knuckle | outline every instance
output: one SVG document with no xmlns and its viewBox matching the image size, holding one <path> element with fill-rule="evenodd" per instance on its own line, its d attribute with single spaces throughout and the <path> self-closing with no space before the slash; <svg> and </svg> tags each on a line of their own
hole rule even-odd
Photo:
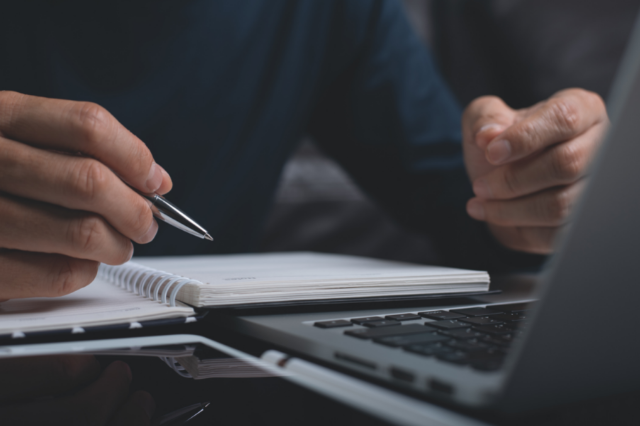
<svg viewBox="0 0 640 426">
<path fill-rule="evenodd" d="M 70 235 L 69 239 L 77 249 L 84 253 L 92 253 L 97 251 L 101 246 L 107 231 L 103 219 L 96 215 L 89 214 L 73 221 L 70 227 Z"/>
<path fill-rule="evenodd" d="M 563 97 L 550 99 L 550 110 L 553 118 L 559 129 L 569 134 L 575 134 L 579 129 L 579 114 L 578 109 L 574 103 Z"/>
<path fill-rule="evenodd" d="M 571 209 L 571 199 L 568 191 L 563 189 L 555 192 L 547 199 L 542 207 L 543 213 L 542 217 L 547 220 L 555 224 L 561 223 L 567 219 Z"/>
<path fill-rule="evenodd" d="M 564 143 L 555 150 L 551 164 L 553 176 L 562 183 L 570 183 L 576 181 L 581 175 L 583 163 L 582 158 L 580 154 L 573 144 L 569 143 Z"/>
<path fill-rule="evenodd" d="M 126 218 L 128 222 L 127 224 L 129 229 L 131 229 L 133 234 L 137 237 L 142 237 L 149 229 L 152 223 L 153 219 L 152 213 L 148 206 L 141 201 L 138 210 L 141 214 L 135 214 L 131 215 Z"/>
<path fill-rule="evenodd" d="M 549 254 L 552 250 L 555 233 L 557 228 L 514 227 L 502 228 L 499 237 L 500 242 L 508 248 L 516 251 L 520 251 L 538 254 Z"/>
<path fill-rule="evenodd" d="M 99 143 L 109 127 L 111 122 L 111 116 L 104 108 L 97 104 L 89 102 L 80 102 L 75 108 L 75 114 L 79 129 L 83 137 L 83 142 L 91 146 Z"/>
<path fill-rule="evenodd" d="M 516 250 L 540 254 L 545 254 L 550 252 L 551 248 L 551 240 L 549 237 L 549 232 L 542 228 L 527 228 L 523 227 L 521 228 L 517 228 L 518 236 L 518 241 L 516 244 Z"/>
<path fill-rule="evenodd" d="M 512 150 L 519 152 L 526 153 L 535 151 L 540 144 L 540 131 L 536 121 L 524 121 L 519 125 L 517 137 L 517 143 L 512 143 Z"/>
<path fill-rule="evenodd" d="M 519 193 L 520 183 L 519 183 L 517 170 L 513 166 L 509 166 L 504 168 L 502 179 L 504 186 L 504 191 L 506 192 L 505 196 L 514 196 Z"/>
<path fill-rule="evenodd" d="M 81 161 L 75 172 L 73 188 L 74 187 L 76 196 L 77 196 L 89 204 L 93 204 L 104 192 L 108 186 L 109 177 L 106 167 L 96 160 L 91 159 L 87 159 Z"/>
<path fill-rule="evenodd" d="M 555 228 L 529 228 L 526 233 L 528 236 L 529 247 L 529 251 L 540 254 L 547 254 L 552 251 L 555 232 Z"/>
<path fill-rule="evenodd" d="M 522 244 L 523 238 L 521 234 L 521 228 L 517 227 L 503 227 L 497 235 L 500 242 L 506 247 L 512 250 L 523 250 L 524 245 Z"/>
<path fill-rule="evenodd" d="M 0 90 L 0 111 L 4 108 L 10 107 L 18 103 L 19 100 L 23 95 L 17 92 L 8 90 Z"/>
<path fill-rule="evenodd" d="M 17 109 L 18 109 L 22 99 L 26 95 L 23 95 L 17 92 L 11 91 L 2 90 L 0 93 L 0 124 L 2 127 L 11 128 L 14 124 Z"/>
<path fill-rule="evenodd" d="M 88 268 L 86 270 L 80 262 L 73 258 L 63 257 L 55 264 L 55 271 L 50 275 L 52 280 L 51 285 L 51 292 L 53 297 L 57 297 L 66 295 L 90 283 L 94 279 L 97 274 L 98 268 L 98 262 L 93 262 L 87 263 Z"/>
</svg>

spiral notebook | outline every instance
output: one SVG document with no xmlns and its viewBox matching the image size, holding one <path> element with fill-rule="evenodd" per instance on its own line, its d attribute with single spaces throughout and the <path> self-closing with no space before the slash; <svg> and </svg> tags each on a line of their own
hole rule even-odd
<svg viewBox="0 0 640 426">
<path fill-rule="evenodd" d="M 489 287 L 489 275 L 485 272 L 394 262 L 351 256 L 310 253 L 270 253 L 265 254 L 138 258 L 119 266 L 101 265 L 97 278 L 88 286 L 72 294 L 58 298 L 39 298 L 11 300 L 0 304 L 0 334 L 12 333 L 19 337 L 20 333 L 67 328 L 81 332 L 87 327 L 112 324 L 129 323 L 133 329 L 143 321 L 184 317 L 186 322 L 193 320 L 194 307 L 221 308 L 331 303 L 378 300 L 396 300 L 431 295 L 467 295 L 487 291 Z"/>
</svg>

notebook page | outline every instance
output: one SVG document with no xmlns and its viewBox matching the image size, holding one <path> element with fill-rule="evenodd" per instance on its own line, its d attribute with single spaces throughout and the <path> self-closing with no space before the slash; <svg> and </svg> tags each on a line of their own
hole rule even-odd
<svg viewBox="0 0 640 426">
<path fill-rule="evenodd" d="M 264 254 L 230 255 L 149 258 L 133 258 L 134 262 L 150 267 L 197 280 L 207 284 L 238 287 L 278 283 L 294 283 L 298 284 L 328 282 L 334 281 L 342 283 L 399 279 L 414 277 L 422 282 L 428 281 L 432 277 L 440 282 L 468 282 L 477 280 L 489 282 L 487 272 L 434 266 L 416 265 L 400 262 L 386 261 L 350 256 L 313 253 L 266 253 Z"/>
<path fill-rule="evenodd" d="M 169 318 L 186 317 L 194 314 L 193 308 L 184 307 L 170 307 L 129 292 L 97 278 L 94 282 L 86 287 L 68 295 L 56 298 L 41 298 L 15 299 L 0 303 L 0 334 L 6 334 L 16 332 L 40 331 L 58 329 L 116 324 L 126 322 Z"/>
<path fill-rule="evenodd" d="M 132 263 L 199 281 L 204 284 L 187 283 L 177 292 L 178 299 L 195 306 L 217 306 L 250 303 L 305 300 L 429 294 L 486 291 L 489 285 L 489 277 L 486 272 L 413 264 L 350 256 L 300 252 L 294 253 L 275 253 L 148 258 L 134 258 Z"/>
</svg>

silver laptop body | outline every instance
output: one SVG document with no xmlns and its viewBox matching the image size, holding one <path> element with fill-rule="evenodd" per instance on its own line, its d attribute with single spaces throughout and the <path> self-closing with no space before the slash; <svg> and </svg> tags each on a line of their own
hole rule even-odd
<svg viewBox="0 0 640 426">
<path fill-rule="evenodd" d="M 393 310 L 341 311 L 264 315 L 230 316 L 223 318 L 232 328 L 332 366 L 413 392 L 418 392 L 468 406 L 518 413 L 575 401 L 640 389 L 640 332 L 637 328 L 637 314 L 640 303 L 640 221 L 640 25 L 636 24 L 608 102 L 612 126 L 591 168 L 588 185 L 573 213 L 569 227 L 562 238 L 557 251 L 543 271 L 536 296 L 537 301 L 522 335 L 512 345 L 503 367 L 496 371 L 480 371 L 378 344 L 344 335 L 344 329 L 323 329 L 313 326 L 318 321 L 346 319 L 453 308 L 457 306 L 427 306 Z"/>
</svg>

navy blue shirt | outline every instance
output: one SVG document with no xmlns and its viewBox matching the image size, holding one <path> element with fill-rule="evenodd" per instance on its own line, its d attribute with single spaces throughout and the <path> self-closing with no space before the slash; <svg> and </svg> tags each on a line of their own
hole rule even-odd
<svg viewBox="0 0 640 426">
<path fill-rule="evenodd" d="M 158 163 L 172 175 L 175 189 L 167 196 L 215 236 L 215 243 L 203 242 L 164 225 L 153 243 L 135 248 L 138 255 L 246 252 L 255 250 L 285 161 L 304 135 L 310 134 L 323 150 L 340 162 L 357 183 L 402 224 L 433 238 L 447 264 L 487 268 L 537 260 L 500 248 L 484 227 L 467 216 L 463 205 L 472 196 L 461 157 L 460 109 L 437 72 L 427 50 L 411 30 L 399 2 L 392 0 L 94 0 L 62 0 L 54 2 L 16 2 L 2 6 L 3 24 L 0 28 L 0 88 L 34 95 L 97 102 L 148 145 Z"/>
</svg>

